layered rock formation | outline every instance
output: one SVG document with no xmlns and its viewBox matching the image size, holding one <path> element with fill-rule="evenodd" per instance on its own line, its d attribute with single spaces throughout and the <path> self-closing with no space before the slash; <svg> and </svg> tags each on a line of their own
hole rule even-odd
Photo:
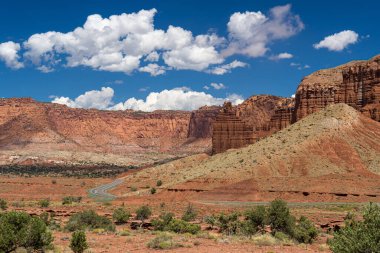
<svg viewBox="0 0 380 253">
<path fill-rule="evenodd" d="M 174 161 L 156 168 L 143 170 L 133 176 L 127 177 L 124 186 L 120 188 L 120 195 L 128 193 L 127 187 L 137 181 L 140 187 L 154 184 L 158 179 L 172 183 L 164 185 L 158 201 L 165 197 L 177 201 L 183 198 L 188 201 L 195 200 L 198 204 L 205 200 L 206 204 L 223 202 L 227 205 L 232 204 L 236 201 L 270 201 L 276 198 L 297 202 L 357 202 L 380 201 L 380 123 L 370 119 L 346 104 L 334 104 L 314 114 L 307 116 L 289 127 L 251 145 L 237 150 L 231 150 L 209 157 L 197 155 Z M 146 198 L 146 196 L 139 197 L 135 194 L 136 198 Z"/>
<path fill-rule="evenodd" d="M 215 120 L 221 108 L 220 106 L 204 106 L 195 111 L 194 110 L 191 114 L 189 126 L 188 137 L 191 138 L 211 138 L 212 136 L 212 124 Z"/>
<path fill-rule="evenodd" d="M 304 78 L 297 89 L 295 99 L 270 96 L 254 96 L 248 99 L 236 108 L 236 116 L 248 124 L 253 127 L 253 132 L 254 140 L 267 136 L 296 122 L 308 115 L 316 112 L 331 104 L 342 103 L 346 103 L 361 112 L 368 117 L 380 122 L 380 55 L 366 61 L 355 61 L 333 68 L 318 71 Z M 216 133 L 213 138 L 224 138 L 222 134 Z M 231 119 L 235 120 L 235 115 L 231 115 Z"/>
<path fill-rule="evenodd" d="M 90 160 L 96 156 L 96 160 L 104 154 L 118 155 L 118 157 L 110 157 L 110 161 L 126 158 L 133 155 L 138 160 L 144 161 L 143 156 L 149 156 L 154 160 L 173 156 L 179 156 L 202 152 L 206 149 L 199 145 L 193 147 L 191 143 L 187 143 L 191 112 L 177 111 L 157 111 L 150 113 L 127 111 L 105 111 L 69 108 L 63 105 L 48 103 L 40 103 L 30 99 L 0 99 L 0 164 L 9 162 L 7 157 L 17 157 L 21 154 L 25 154 L 36 159 L 40 156 L 46 156 L 43 160 L 70 160 L 70 156 L 75 156 L 80 153 L 87 155 L 77 158 L 81 160 Z"/>
<path fill-rule="evenodd" d="M 267 95 L 260 95 L 250 97 L 241 104 L 233 108 L 229 109 L 224 108 L 219 114 L 215 123 L 214 122 L 213 137 L 213 154 L 219 153 L 232 148 L 239 148 L 253 143 L 258 140 L 286 127 L 290 124 L 294 105 L 294 99 Z M 239 126 L 239 131 L 234 131 L 227 127 L 227 124 L 232 124 L 231 122 Z M 234 140 L 229 140 L 226 138 L 232 138 L 231 135 L 233 135 Z"/>
<path fill-rule="evenodd" d="M 214 154 L 223 152 L 229 149 L 234 148 L 239 148 L 245 146 L 254 142 L 253 127 L 245 122 L 241 119 L 236 116 L 236 113 L 232 106 L 230 102 L 226 102 L 223 107 L 221 111 L 218 115 L 213 123 L 212 153 Z"/>
<path fill-rule="evenodd" d="M 236 107 L 236 116 L 240 118 L 244 121 L 252 126 L 254 130 L 257 137 L 267 136 L 268 132 L 272 132 L 281 129 L 280 126 L 286 123 L 281 122 L 284 117 L 280 111 L 283 108 L 287 108 L 291 106 L 293 99 L 269 95 L 258 95 L 256 96 L 252 96 Z M 277 111 L 278 116 L 275 116 Z"/>
<path fill-rule="evenodd" d="M 315 112 L 325 107 L 330 104 L 339 103 L 345 103 L 364 113 L 367 116 L 380 122 L 380 56 L 376 56 L 368 61 L 355 61 L 330 69 L 320 70 L 304 78 L 297 89 L 296 95 L 295 110 L 292 121 L 295 122 L 310 114 Z"/>
</svg>

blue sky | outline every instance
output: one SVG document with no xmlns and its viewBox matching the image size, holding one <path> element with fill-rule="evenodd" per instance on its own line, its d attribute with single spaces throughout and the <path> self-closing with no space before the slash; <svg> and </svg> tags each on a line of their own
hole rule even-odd
<svg viewBox="0 0 380 253">
<path fill-rule="evenodd" d="M 318 69 L 331 67 L 356 59 L 367 59 L 379 53 L 380 32 L 378 28 L 378 13 L 380 2 L 340 1 L 186 1 L 136 1 L 114 0 L 52 1 L 25 1 L 3 2 L 0 11 L 0 97 L 32 97 L 40 101 L 55 101 L 74 107 L 83 107 L 150 110 L 157 109 L 193 109 L 203 103 L 220 103 L 223 99 L 228 98 L 237 102 L 254 94 L 270 94 L 282 96 L 291 96 L 302 78 Z M 117 26 L 113 26 L 97 33 L 71 34 L 69 40 L 67 34 L 84 25 L 88 16 L 95 14 L 101 15 L 91 23 L 98 24 L 112 15 L 122 16 L 123 12 L 128 32 Z M 161 36 L 141 39 L 140 34 L 147 34 L 153 31 Z M 35 43 L 27 43 L 37 34 L 44 35 Z M 190 33 L 190 40 L 185 46 L 179 43 Z M 52 47 L 42 52 L 41 48 L 47 40 Z M 107 29 L 121 36 L 111 40 Z M 123 40 L 136 35 L 139 39 L 132 40 L 135 44 Z M 228 69 L 227 64 L 234 63 L 240 67 Z M 104 46 L 94 47 L 100 41 L 107 41 Z M 276 11 L 281 12 L 282 17 L 273 17 Z M 196 42 L 199 35 L 207 42 Z M 214 74 L 217 67 L 225 73 Z M 169 30 L 170 26 L 175 28 L 171 37 Z M 145 97 L 155 91 L 148 102 Z M 89 91 L 87 95 L 75 100 L 79 96 Z M 141 53 L 133 50 L 141 46 Z M 147 27 L 140 26 L 141 22 L 146 22 Z M 337 35 L 324 41 L 326 36 Z M 50 31 L 54 32 L 52 36 L 45 34 Z M 147 56 L 154 51 L 151 57 L 149 62 Z M 118 61 L 116 55 L 123 57 Z M 66 39 L 71 42 L 61 42 Z M 169 90 L 164 95 L 163 90 Z"/>
</svg>

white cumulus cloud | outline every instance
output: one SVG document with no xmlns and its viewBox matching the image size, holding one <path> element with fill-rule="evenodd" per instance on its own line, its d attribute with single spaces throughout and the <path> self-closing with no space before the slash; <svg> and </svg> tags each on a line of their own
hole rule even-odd
<svg viewBox="0 0 380 253">
<path fill-rule="evenodd" d="M 353 44 L 357 43 L 359 36 L 356 32 L 350 30 L 346 30 L 326 37 L 321 41 L 312 46 L 316 49 L 325 48 L 331 51 L 341 51 L 347 47 L 351 44 Z"/>
<path fill-rule="evenodd" d="M 257 12 L 237 12 L 232 15 L 227 25 L 231 41 L 227 49 L 224 50 L 223 54 L 227 56 L 235 54 L 242 54 L 251 57 L 259 57 L 264 55 L 269 50 L 268 45 L 271 42 L 275 40 L 288 38 L 303 30 L 304 26 L 299 16 L 291 13 L 291 5 L 288 4 L 283 6 L 277 6 L 271 9 L 268 16 L 259 11 Z"/>
<path fill-rule="evenodd" d="M 215 90 L 226 89 L 226 86 L 222 83 L 212 83 L 209 85 L 215 89 Z"/>
<path fill-rule="evenodd" d="M 166 66 L 161 66 L 157 64 L 153 63 L 151 63 L 143 67 L 140 67 L 139 70 L 141 72 L 146 72 L 150 74 L 152 76 L 156 76 L 160 75 L 165 74 L 166 70 L 171 68 L 164 67 Z"/>
<path fill-rule="evenodd" d="M 236 60 L 234 60 L 234 61 L 228 64 L 221 65 L 213 68 L 208 71 L 210 73 L 217 75 L 223 75 L 227 73 L 231 72 L 232 69 L 241 67 L 245 67 L 249 64 Z"/>
<path fill-rule="evenodd" d="M 293 55 L 289 53 L 285 52 L 283 53 L 279 53 L 281 54 L 271 56 L 270 58 L 271 60 L 275 60 L 276 62 L 276 60 L 289 59 L 293 58 Z"/>
<path fill-rule="evenodd" d="M 113 102 L 114 90 L 109 87 L 104 87 L 99 90 L 88 91 L 74 99 L 67 97 L 53 97 L 52 103 L 63 104 L 73 108 L 93 108 L 105 110 L 124 110 L 129 109 L 145 111 L 164 110 L 195 110 L 204 105 L 221 105 L 226 101 L 230 101 L 235 105 L 243 102 L 244 100 L 242 96 L 235 94 L 231 94 L 223 98 L 218 98 L 204 92 L 193 91 L 186 87 L 175 88 L 170 90 L 166 89 L 159 92 L 150 92 L 145 99 L 130 98 L 125 101 L 116 104 Z"/>
<path fill-rule="evenodd" d="M 53 31 L 32 35 L 24 44 L 26 51 L 24 56 L 35 64 L 40 65 L 46 63 L 54 65 L 60 57 L 65 56 L 65 60 L 68 67 L 85 66 L 104 71 L 130 73 L 140 68 L 141 60 L 155 62 L 159 60 L 161 53 L 165 63 L 170 67 L 177 69 L 186 69 L 202 71 L 212 64 L 217 64 L 224 61 L 215 47 L 224 40 L 213 34 L 193 36 L 192 32 L 179 27 L 169 26 L 167 30 L 155 29 L 154 24 L 155 9 L 150 10 L 142 10 L 136 13 L 116 15 L 105 18 L 97 14 L 90 15 L 82 27 L 78 27 L 71 32 L 65 33 Z M 153 65 L 141 66 L 143 71 L 151 72 Z M 162 73 L 163 69 L 153 72 Z"/>
<path fill-rule="evenodd" d="M 131 109 L 136 110 L 146 111 L 163 110 L 195 110 L 202 106 L 221 105 L 226 101 L 231 101 L 234 105 L 239 104 L 243 102 L 243 98 L 239 95 L 233 94 L 229 95 L 225 98 L 216 98 L 209 94 L 202 92 L 193 91 L 186 87 L 182 87 L 169 90 L 166 89 L 159 92 L 152 92 L 147 96 L 145 100 L 143 99 L 130 98 L 123 103 L 116 104 L 112 109 L 119 110 Z"/>
<path fill-rule="evenodd" d="M 88 91 L 74 99 L 70 99 L 69 97 L 55 97 L 52 101 L 52 103 L 63 104 L 73 108 L 92 108 L 104 110 L 110 108 L 113 104 L 112 100 L 114 95 L 114 90 L 109 87 L 102 87 L 101 90 L 94 90 Z"/>
<path fill-rule="evenodd" d="M 0 43 L 0 60 L 4 61 L 6 65 L 7 66 L 13 69 L 19 69 L 23 67 L 23 63 L 19 62 L 19 58 L 18 52 L 20 49 L 20 45 L 19 43 L 15 43 L 11 41 L 7 41 L 9 42 Z"/>
<path fill-rule="evenodd" d="M 130 74 L 137 72 L 147 72 L 154 76 L 160 75 L 169 70 L 188 70 L 199 71 L 219 75 L 227 73 L 235 68 L 248 66 L 247 64 L 237 60 L 232 59 L 230 63 L 225 63 L 228 57 L 239 54 L 251 57 L 263 56 L 269 49 L 269 45 L 276 40 L 289 38 L 302 30 L 304 26 L 298 15 L 293 15 L 290 4 L 282 6 L 277 6 L 271 9 L 268 14 L 257 11 L 236 12 L 231 15 L 227 25 L 228 37 L 221 37 L 214 33 L 195 34 L 191 31 L 174 25 L 158 29 L 154 22 L 157 10 L 153 9 L 104 17 L 98 14 L 89 15 L 83 25 L 79 26 L 68 32 L 50 31 L 34 34 L 21 44 L 10 42 L 0 44 L 0 59 L 5 61 L 8 67 L 21 68 L 24 62 L 31 62 L 36 68 L 45 73 L 53 71 L 56 66 L 75 67 L 84 66 L 97 70 Z"/>
</svg>

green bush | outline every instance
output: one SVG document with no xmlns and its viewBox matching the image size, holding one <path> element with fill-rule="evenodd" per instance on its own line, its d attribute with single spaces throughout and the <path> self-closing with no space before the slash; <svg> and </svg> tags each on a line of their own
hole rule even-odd
<svg viewBox="0 0 380 253">
<path fill-rule="evenodd" d="M 162 180 L 158 180 L 156 183 L 157 188 L 158 187 L 162 186 L 163 183 Z"/>
<path fill-rule="evenodd" d="M 218 224 L 220 231 L 221 232 L 228 235 L 235 235 L 241 232 L 242 227 L 242 223 L 239 221 L 239 217 L 238 213 L 235 212 L 230 214 L 225 214 L 223 213 L 218 216 Z"/>
<path fill-rule="evenodd" d="M 254 209 L 249 209 L 251 210 L 246 211 L 245 216 L 246 223 L 245 230 L 250 236 L 258 231 L 264 231 L 265 226 L 267 223 L 267 211 L 265 207 L 263 206 L 259 206 Z"/>
<path fill-rule="evenodd" d="M 76 203 L 80 203 L 82 201 L 82 197 L 81 196 L 77 197 L 71 196 L 65 196 L 62 200 L 62 205 L 69 205 L 75 202 Z"/>
<path fill-rule="evenodd" d="M 318 233 L 318 232 L 314 225 L 310 220 L 303 216 L 301 216 L 296 225 L 294 229 L 294 237 L 298 242 L 303 243 L 312 243 L 313 240 L 317 237 Z"/>
<path fill-rule="evenodd" d="M 155 189 L 154 187 L 150 189 L 150 192 L 152 195 L 155 194 L 157 190 L 156 191 L 156 187 Z"/>
<path fill-rule="evenodd" d="M 116 209 L 115 209 L 113 213 L 113 220 L 117 223 L 127 223 L 129 219 L 131 216 L 130 212 L 121 207 Z"/>
<path fill-rule="evenodd" d="M 190 223 L 183 220 L 175 219 L 173 214 L 171 213 L 165 213 L 161 215 L 160 215 L 159 219 L 152 220 L 152 224 L 155 230 L 162 231 L 169 231 L 177 233 L 184 233 L 197 234 L 200 230 L 201 229 L 199 225 L 193 224 Z"/>
<path fill-rule="evenodd" d="M 196 224 L 192 224 L 183 220 L 175 219 L 174 219 L 170 221 L 165 230 L 170 231 L 177 233 L 184 233 L 197 234 L 201 229 L 201 227 L 200 226 Z"/>
<path fill-rule="evenodd" d="M 285 233 L 291 236 L 293 236 L 295 224 L 295 218 L 291 214 L 286 202 L 282 200 L 278 199 L 276 199 L 270 203 L 270 205 L 268 209 L 268 222 L 271 227 L 273 234 L 274 234 L 278 231 L 284 232 Z"/>
<path fill-rule="evenodd" d="M 213 214 L 214 215 L 204 217 L 204 222 L 205 222 L 210 226 L 210 230 L 211 229 L 215 228 L 213 227 L 217 225 L 217 216 Z"/>
<path fill-rule="evenodd" d="M 10 252 L 14 250 L 19 247 L 27 248 L 33 250 L 41 250 L 46 247 L 52 244 L 53 238 L 51 232 L 47 228 L 46 224 L 38 217 L 32 217 L 28 214 L 24 212 L 17 212 L 13 211 L 7 213 L 1 214 L 0 219 L 0 252 Z"/>
<path fill-rule="evenodd" d="M 48 199 L 42 199 L 44 200 L 40 200 L 38 203 L 41 208 L 46 208 L 50 206 L 50 200 Z"/>
<path fill-rule="evenodd" d="M 74 253 L 83 253 L 88 247 L 88 246 L 85 233 L 84 231 L 77 231 L 73 232 L 70 244 L 70 247 Z"/>
<path fill-rule="evenodd" d="M 174 214 L 172 213 L 164 213 L 159 216 L 159 219 L 156 219 L 152 220 L 152 224 L 155 230 L 161 231 L 165 231 L 169 224 L 174 218 Z"/>
<path fill-rule="evenodd" d="M 111 220 L 105 217 L 98 215 L 95 211 L 91 210 L 85 210 L 87 211 L 80 212 L 71 216 L 65 228 L 69 231 L 72 232 L 77 230 L 94 229 L 103 229 L 109 231 L 114 231 L 115 227 Z"/>
<path fill-rule="evenodd" d="M 3 199 L 0 199 L 0 209 L 2 210 L 6 210 L 8 207 L 7 201 Z"/>
<path fill-rule="evenodd" d="M 333 252 L 358 253 L 375 252 L 380 252 L 380 207 L 376 204 L 370 203 L 365 209 L 363 215 L 363 221 L 358 221 L 354 220 L 346 223 L 345 227 L 334 233 L 334 238 L 328 241 L 330 247 Z"/>
<path fill-rule="evenodd" d="M 188 205 L 182 217 L 182 220 L 187 221 L 192 221 L 196 219 L 197 215 L 197 211 L 192 204 L 188 204 Z"/>
<path fill-rule="evenodd" d="M 151 216 L 152 212 L 150 208 L 148 206 L 144 205 L 145 206 L 142 206 L 136 210 L 136 219 L 140 220 L 142 223 L 143 224 L 145 220 L 149 218 Z"/>
</svg>

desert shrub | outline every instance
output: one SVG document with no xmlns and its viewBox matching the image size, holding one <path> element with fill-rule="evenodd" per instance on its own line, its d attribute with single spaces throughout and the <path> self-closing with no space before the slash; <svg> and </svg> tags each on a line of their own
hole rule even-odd
<svg viewBox="0 0 380 253">
<path fill-rule="evenodd" d="M 160 215 L 158 219 L 154 219 L 152 222 L 152 224 L 155 230 L 162 231 L 166 230 L 166 229 L 169 224 L 174 218 L 174 214 L 172 213 L 164 213 Z"/>
<path fill-rule="evenodd" d="M 210 230 L 211 229 L 215 228 L 213 227 L 217 225 L 217 216 L 213 214 L 213 215 L 208 216 L 204 217 L 204 222 L 208 224 L 210 226 Z"/>
<path fill-rule="evenodd" d="M 52 213 L 44 212 L 40 214 L 39 217 L 51 230 L 55 230 L 60 229 L 60 224 L 55 221 L 54 218 L 54 213 Z"/>
<path fill-rule="evenodd" d="M 74 253 L 83 253 L 88 247 L 88 246 L 85 233 L 86 232 L 78 230 L 80 231 L 77 231 L 73 232 L 70 244 L 70 247 Z"/>
<path fill-rule="evenodd" d="M 279 231 L 275 233 L 274 236 L 275 238 L 281 241 L 288 241 L 292 239 L 289 237 L 290 236 L 282 232 Z"/>
<path fill-rule="evenodd" d="M 197 215 L 197 211 L 192 204 L 188 204 L 188 206 L 187 206 L 185 211 L 182 217 L 182 220 L 187 221 L 192 221 L 196 219 Z"/>
<path fill-rule="evenodd" d="M 133 192 L 137 191 L 137 188 L 133 186 L 129 189 Z"/>
<path fill-rule="evenodd" d="M 62 205 L 69 205 L 75 202 L 76 203 L 80 203 L 82 201 L 82 197 L 80 196 L 76 197 L 72 196 L 66 196 L 64 197 L 63 197 L 62 201 Z"/>
<path fill-rule="evenodd" d="M 41 208 L 46 208 L 50 206 L 50 200 L 48 199 L 42 199 L 44 200 L 40 200 L 38 203 Z"/>
<path fill-rule="evenodd" d="M 303 243 L 310 243 L 317 237 L 318 233 L 318 232 L 314 225 L 310 220 L 303 216 L 301 216 L 296 225 L 294 229 L 294 237 L 298 242 Z"/>
<path fill-rule="evenodd" d="M 167 226 L 165 230 L 170 231 L 177 233 L 184 233 L 197 234 L 201 229 L 201 227 L 200 226 L 196 224 L 192 224 L 183 220 L 176 219 L 172 219 Z"/>
<path fill-rule="evenodd" d="M 262 246 L 273 246 L 279 244 L 279 242 L 276 238 L 269 234 L 264 234 L 262 235 L 254 236 L 252 240 L 255 245 Z"/>
<path fill-rule="evenodd" d="M 268 209 L 268 223 L 271 227 L 273 234 L 274 234 L 278 231 L 284 232 L 285 233 L 291 236 L 293 236 L 294 229 L 295 225 L 295 218 L 291 214 L 286 202 L 282 200 L 278 199 L 276 199 L 270 203 L 270 205 Z"/>
<path fill-rule="evenodd" d="M 241 232 L 242 224 L 239 220 L 239 215 L 235 212 L 230 214 L 225 214 L 223 213 L 218 216 L 218 224 L 220 231 L 221 232 L 228 235 L 233 235 L 237 234 Z"/>
<path fill-rule="evenodd" d="M 5 213 L 0 216 L 0 252 L 10 252 L 14 250 L 19 247 L 27 248 L 33 250 L 40 250 L 50 245 L 53 240 L 51 232 L 47 228 L 46 224 L 38 217 L 32 217 L 28 214 L 24 212 L 17 212 L 13 211 L 11 212 Z"/>
<path fill-rule="evenodd" d="M 143 224 L 145 220 L 149 218 L 151 216 L 152 212 L 150 208 L 148 206 L 144 205 L 145 206 L 142 206 L 136 210 L 136 219 L 140 220 L 142 223 Z"/>
<path fill-rule="evenodd" d="M 57 182 L 54 178 L 52 181 L 52 184 L 56 184 Z"/>
<path fill-rule="evenodd" d="M 157 188 L 158 187 L 162 186 L 163 183 L 162 180 L 158 180 L 156 183 Z"/>
<path fill-rule="evenodd" d="M 245 221 L 246 221 L 245 225 L 245 229 L 246 233 L 250 234 L 250 235 L 255 233 L 258 231 L 263 231 L 265 226 L 267 223 L 267 211 L 265 207 L 263 206 L 258 206 L 258 207 L 246 211 L 245 214 Z"/>
<path fill-rule="evenodd" d="M 115 209 L 113 213 L 113 220 L 117 223 L 127 223 L 131 215 L 126 209 L 121 207 L 116 209 Z"/>
<path fill-rule="evenodd" d="M 72 232 L 77 230 L 94 229 L 103 229 L 109 231 L 114 231 L 115 227 L 113 223 L 108 218 L 98 215 L 95 211 L 91 210 L 85 210 L 87 211 L 80 212 L 71 216 L 65 228 L 69 231 Z"/>
<path fill-rule="evenodd" d="M 25 207 L 25 203 L 22 201 L 14 201 L 16 202 L 12 202 L 11 204 L 13 207 L 20 208 Z"/>
<path fill-rule="evenodd" d="M 159 219 L 152 220 L 152 224 L 155 230 L 164 231 L 169 231 L 177 233 L 184 233 L 197 234 L 200 230 L 201 229 L 199 225 L 193 224 L 190 223 L 183 220 L 175 219 L 173 214 L 171 213 L 165 213 L 161 215 L 160 215 Z"/>
<path fill-rule="evenodd" d="M 152 195 L 156 193 L 156 188 L 152 187 L 150 190 L 150 192 Z"/>
<path fill-rule="evenodd" d="M 8 207 L 7 201 L 3 199 L 0 199 L 0 209 L 2 210 L 6 210 Z"/>
<path fill-rule="evenodd" d="M 375 252 L 380 252 L 380 208 L 378 205 L 371 203 L 365 209 L 363 215 L 363 221 L 358 221 L 346 222 L 345 226 L 338 231 L 334 233 L 334 238 L 328 241 L 330 247 L 333 252 L 358 253 Z"/>
<path fill-rule="evenodd" d="M 147 245 L 149 248 L 158 249 L 172 249 L 180 246 L 179 244 L 175 243 L 172 236 L 166 233 L 162 233 L 157 236 L 150 241 L 149 241 Z"/>
</svg>

